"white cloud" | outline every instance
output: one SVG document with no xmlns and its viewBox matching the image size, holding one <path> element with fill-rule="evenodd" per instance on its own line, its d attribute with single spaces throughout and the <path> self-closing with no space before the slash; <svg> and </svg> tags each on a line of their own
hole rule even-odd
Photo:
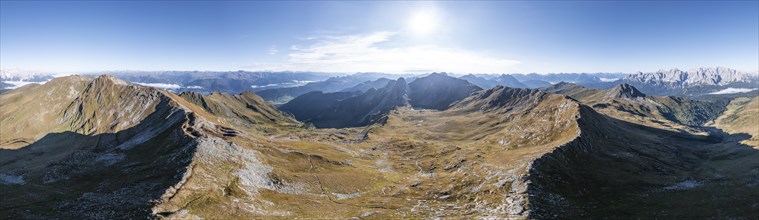
<svg viewBox="0 0 759 220">
<path fill-rule="evenodd" d="M 730 88 L 732 87 L 718 91 L 710 93 L 708 94 L 727 94 L 744 93 L 750 92 L 757 89 L 755 88 Z"/>
<path fill-rule="evenodd" d="M 176 84 L 156 83 L 146 83 L 134 82 L 134 83 L 139 85 L 152 87 L 164 89 L 177 89 L 181 88 L 181 86 Z"/>
<path fill-rule="evenodd" d="M 37 82 L 19 81 L 2 81 L 2 83 L 10 84 L 11 86 L 4 88 L 7 89 L 14 89 L 30 84 L 43 84 L 47 82 L 48 81 L 42 82 Z"/>
<path fill-rule="evenodd" d="M 380 43 L 389 42 L 396 33 L 390 32 L 376 32 L 372 34 L 332 36 L 322 36 L 314 39 L 315 43 L 306 46 L 294 45 L 290 47 L 287 61 L 279 63 L 262 63 L 256 64 L 250 67 L 257 70 L 292 71 L 354 72 L 414 73 L 440 71 L 466 73 L 470 72 L 491 73 L 506 72 L 513 70 L 513 66 L 520 63 L 519 61 L 491 57 L 471 52 L 442 47 L 437 45 L 420 45 L 404 47 L 381 47 Z"/>
<path fill-rule="evenodd" d="M 272 46 L 268 49 L 267 53 L 270 55 L 275 55 L 280 51 L 275 47 L 277 46 Z"/>
</svg>

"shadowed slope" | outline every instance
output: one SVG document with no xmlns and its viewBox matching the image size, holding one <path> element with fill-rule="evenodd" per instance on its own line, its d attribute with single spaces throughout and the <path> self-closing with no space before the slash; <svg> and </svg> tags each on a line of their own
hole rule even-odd
<svg viewBox="0 0 759 220">
<path fill-rule="evenodd" d="M 472 84 L 465 80 L 448 76 L 443 73 L 433 73 L 433 74 L 415 80 L 409 84 L 409 101 L 412 106 L 418 108 L 423 108 L 441 110 L 447 109 L 451 104 L 468 96 L 473 93 L 482 89 Z"/>
<path fill-rule="evenodd" d="M 0 97 L 12 111 L 3 112 L 3 119 L 12 123 L 2 124 L 3 131 L 29 119 L 29 115 L 55 117 L 59 118 L 43 122 L 46 130 L 30 129 L 15 133 L 3 133 L 3 137 L 7 137 L 11 140 L 28 137 L 29 144 L 10 143 L 0 150 L 0 175 L 18 177 L 21 181 L 14 184 L 3 182 L 0 186 L 4 199 L 0 206 L 1 214 L 6 217 L 43 218 L 59 217 L 72 218 L 89 218 L 142 217 L 150 215 L 150 210 L 167 188 L 177 183 L 195 148 L 196 137 L 192 131 L 195 122 L 192 115 L 159 90 L 132 85 L 108 76 L 89 79 L 74 76 L 54 80 L 47 84 L 25 91 L 15 91 Z M 24 108 L 14 105 L 29 105 L 44 100 L 53 101 L 48 109 L 26 109 L 26 113 L 12 110 Z M 42 137 L 24 136 L 33 132 L 45 133 Z M 55 94 L 50 92 L 68 90 L 72 92 Z M 103 212 L 95 212 L 91 210 L 108 210 Z"/>
<path fill-rule="evenodd" d="M 279 109 L 285 112 L 291 113 L 297 119 L 301 121 L 309 121 L 319 116 L 324 111 L 334 105 L 339 101 L 362 93 L 356 92 L 346 92 L 324 93 L 320 91 L 313 92 L 310 92 L 297 97 L 285 104 L 279 106 Z"/>
<path fill-rule="evenodd" d="M 759 186 L 755 177 L 759 174 L 759 151 L 733 141 L 748 138 L 745 134 L 729 135 L 715 131 L 708 136 L 702 136 L 647 127 L 607 117 L 597 113 L 587 106 L 581 106 L 578 122 L 580 133 L 578 137 L 536 160 L 530 170 L 530 218 L 705 218 L 715 216 L 730 218 L 748 218 L 757 217 L 756 208 L 759 204 Z"/>
<path fill-rule="evenodd" d="M 24 143 L 28 144 L 50 132 L 71 131 L 84 134 L 114 133 L 132 127 L 141 121 L 156 109 L 161 99 L 158 90 L 129 84 L 109 76 L 101 76 L 94 79 L 77 76 L 71 76 L 53 80 L 43 85 L 22 88 L 2 95 L 1 99 L 3 107 L 0 111 L 1 128 L 4 135 L 0 139 L 0 148 L 13 148 L 18 147 Z"/>
</svg>

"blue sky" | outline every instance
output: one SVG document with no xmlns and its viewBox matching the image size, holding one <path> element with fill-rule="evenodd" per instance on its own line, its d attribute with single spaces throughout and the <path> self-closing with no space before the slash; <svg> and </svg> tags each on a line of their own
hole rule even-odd
<svg viewBox="0 0 759 220">
<path fill-rule="evenodd" d="M 400 73 L 442 71 L 461 73 L 631 72 L 675 68 L 687 69 L 697 67 L 724 66 L 746 71 L 759 71 L 759 1 L 711 2 L 668 1 L 612 2 L 587 1 L 579 2 L 491 2 L 230 2 L 145 2 L 133 1 L 111 2 L 4 2 L 0 3 L 0 68 L 63 72 L 118 70 L 249 70 L 355 72 L 385 72 Z"/>
</svg>

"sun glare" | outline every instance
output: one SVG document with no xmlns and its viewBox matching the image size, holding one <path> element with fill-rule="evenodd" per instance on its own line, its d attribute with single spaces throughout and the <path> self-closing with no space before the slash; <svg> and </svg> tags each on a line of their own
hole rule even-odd
<svg viewBox="0 0 759 220">
<path fill-rule="evenodd" d="M 414 34 L 419 35 L 427 35 L 431 33 L 438 29 L 439 25 L 439 19 L 437 14 L 433 11 L 420 11 L 413 14 L 410 19 L 408 23 L 408 27 Z"/>
</svg>

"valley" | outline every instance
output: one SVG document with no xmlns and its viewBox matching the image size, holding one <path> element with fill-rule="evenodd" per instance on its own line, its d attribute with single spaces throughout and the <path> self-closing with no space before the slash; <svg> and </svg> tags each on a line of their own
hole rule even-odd
<svg viewBox="0 0 759 220">
<path fill-rule="evenodd" d="M 42 85 L 28 85 L 0 95 L 0 190 L 5 195 L 0 207 L 2 218 L 187 218 L 364 218 L 368 219 L 407 218 L 521 218 L 540 219 L 565 218 L 700 218 L 718 216 L 729 218 L 754 218 L 759 202 L 759 152 L 755 140 L 756 98 L 736 98 L 728 105 L 684 98 L 650 96 L 625 83 L 607 90 L 592 89 L 564 82 L 539 89 L 515 88 L 496 86 L 486 90 L 445 74 L 434 74 L 407 81 L 403 78 L 389 81 L 383 88 L 333 93 L 308 93 L 277 109 L 253 92 L 204 94 L 191 92 L 176 93 L 129 83 L 110 76 L 72 76 L 54 79 Z"/>
<path fill-rule="evenodd" d="M 157 220 L 338 219 L 362 220 L 429 219 L 675 219 L 759 220 L 759 20 L 759 1 L 254 1 L 26 1 L 0 0 L 0 219 L 153 219 Z"/>
</svg>

